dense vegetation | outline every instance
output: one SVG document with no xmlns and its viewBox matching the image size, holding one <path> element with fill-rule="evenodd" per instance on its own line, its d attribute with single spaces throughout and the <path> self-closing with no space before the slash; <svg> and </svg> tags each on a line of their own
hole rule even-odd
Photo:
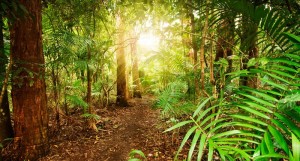
<svg viewBox="0 0 300 161">
<path fill-rule="evenodd" d="M 180 131 L 185 133 L 177 154 L 181 151 L 184 146 L 188 146 L 187 160 L 284 160 L 300 161 L 300 79 L 299 75 L 300 61 L 300 34 L 299 26 L 300 2 L 296 0 L 205 0 L 201 1 L 191 0 L 68 0 L 2 0 L 0 7 L 1 21 L 0 48 L 0 85 L 1 89 L 0 102 L 0 148 L 5 147 L 12 139 L 16 150 L 20 152 L 19 160 L 35 160 L 49 152 L 48 126 L 48 115 L 54 115 L 58 130 L 61 124 L 61 115 L 71 115 L 74 109 L 81 109 L 82 119 L 86 119 L 86 127 L 98 131 L 96 124 L 100 116 L 94 110 L 98 108 L 108 108 L 112 103 L 127 108 L 130 97 L 141 97 L 147 94 L 155 95 L 157 99 L 154 104 L 154 108 L 160 108 L 162 119 L 171 121 L 173 125 L 164 132 L 175 133 Z M 11 113 L 13 122 L 13 127 L 11 123 Z"/>
</svg>

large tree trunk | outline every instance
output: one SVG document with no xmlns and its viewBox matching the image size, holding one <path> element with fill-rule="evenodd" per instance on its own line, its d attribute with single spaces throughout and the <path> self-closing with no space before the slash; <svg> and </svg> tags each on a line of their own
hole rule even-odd
<svg viewBox="0 0 300 161">
<path fill-rule="evenodd" d="M 117 97 L 116 101 L 117 105 L 123 106 L 124 107 L 128 106 L 128 97 L 126 73 L 126 61 L 124 39 L 124 31 L 123 20 L 120 14 L 118 16 L 117 25 L 119 29 L 118 40 L 118 48 L 116 52 L 117 52 Z"/>
<path fill-rule="evenodd" d="M 46 95 L 44 57 L 42 51 L 42 36 L 41 13 L 41 0 L 20 0 L 20 3 L 26 7 L 29 13 L 26 18 L 15 21 L 11 29 L 11 59 L 13 63 L 12 72 L 13 72 L 12 81 L 12 101 L 14 109 L 14 124 L 15 136 L 14 141 L 18 156 L 19 154 L 18 160 L 36 160 L 48 153 L 49 149 L 48 134 L 48 116 L 46 104 Z"/>
<path fill-rule="evenodd" d="M 139 76 L 138 60 L 137 53 L 137 41 L 135 38 L 131 44 L 131 52 L 133 61 L 131 62 L 133 62 L 132 67 L 132 71 L 133 87 L 133 97 L 140 98 L 142 98 L 142 89 Z"/>
<path fill-rule="evenodd" d="M 9 106 L 8 97 L 7 91 L 5 83 L 7 83 L 7 79 L 9 79 L 5 77 L 9 76 L 6 73 L 6 66 L 8 63 L 7 57 L 5 56 L 4 49 L 3 30 L 2 21 L 2 17 L 0 17 L 0 143 L 3 143 L 3 140 L 8 138 L 12 138 L 13 136 L 13 129 L 11 123 Z M 0 155 L 0 161 L 1 159 L 1 153 Z M 5 80 L 6 78 L 6 82 Z"/>
</svg>

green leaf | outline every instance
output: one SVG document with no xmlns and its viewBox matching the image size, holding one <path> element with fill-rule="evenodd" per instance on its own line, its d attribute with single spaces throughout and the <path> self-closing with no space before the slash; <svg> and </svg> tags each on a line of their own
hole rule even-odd
<svg viewBox="0 0 300 161">
<path fill-rule="evenodd" d="M 197 114 L 198 116 L 198 114 L 201 110 L 211 98 L 212 98 L 214 97 L 210 97 L 206 99 L 197 107 L 197 108 L 194 113 L 193 116 L 194 118 Z"/>
<path fill-rule="evenodd" d="M 270 119 L 270 117 L 269 117 L 263 113 L 260 112 L 256 110 L 243 105 L 239 105 L 237 106 L 247 111 L 256 115 L 257 116 L 259 116 L 266 119 Z"/>
<path fill-rule="evenodd" d="M 178 128 L 183 126 L 189 123 L 190 123 L 194 122 L 191 120 L 187 120 L 189 121 L 184 121 L 179 123 L 164 131 L 164 133 L 167 132 L 171 131 Z"/>
<path fill-rule="evenodd" d="M 277 102 L 278 100 L 275 98 L 267 94 L 257 90 L 258 89 L 247 88 L 249 87 L 243 87 L 244 90 L 245 88 L 245 90 L 253 93 L 258 95 L 259 96 L 263 97 L 264 99 Z"/>
<path fill-rule="evenodd" d="M 268 124 L 264 122 L 257 119 L 253 118 L 249 116 L 239 115 L 229 115 L 235 118 L 243 119 L 244 120 L 255 123 L 265 126 L 269 125 Z"/>
<path fill-rule="evenodd" d="M 141 161 L 141 160 L 136 158 L 132 158 L 127 161 Z"/>
<path fill-rule="evenodd" d="M 265 132 L 264 135 L 264 140 L 270 154 L 271 153 L 275 153 L 274 149 L 273 142 L 269 133 L 267 132 Z"/>
<path fill-rule="evenodd" d="M 199 144 L 199 150 L 197 158 L 197 161 L 201 161 L 203 154 L 206 148 L 207 141 L 206 138 L 207 140 L 207 135 L 203 133 L 201 136 Z"/>
<path fill-rule="evenodd" d="M 275 105 L 271 103 L 259 98 L 252 95 L 248 94 L 244 92 L 237 92 L 237 93 L 250 99 L 265 105 L 271 107 L 277 107 Z"/>
<path fill-rule="evenodd" d="M 197 126 L 195 126 L 189 129 L 181 143 L 181 144 L 176 154 L 175 158 L 177 158 L 183 147 L 187 141 L 190 137 L 193 132 L 194 134 L 194 132 L 197 128 Z"/>
<path fill-rule="evenodd" d="M 242 101 L 251 107 L 255 108 L 262 111 L 269 113 L 273 113 L 273 111 L 267 108 L 256 103 L 252 101 L 246 100 Z"/>
<path fill-rule="evenodd" d="M 263 78 L 261 78 L 262 81 L 269 84 L 269 85 L 279 88 L 283 90 L 287 90 L 287 89 L 284 85 L 276 83 L 267 79 Z"/>
<path fill-rule="evenodd" d="M 227 136 L 225 137 L 232 135 L 234 135 L 244 133 L 242 131 L 238 130 L 231 130 L 229 131 L 228 131 L 216 134 L 217 135 L 212 136 L 212 139 L 221 138 L 219 137 Z"/>
<path fill-rule="evenodd" d="M 200 130 L 196 130 L 196 132 L 192 141 L 191 144 L 188 155 L 188 160 L 191 160 L 192 158 L 193 153 L 195 149 L 197 143 L 200 136 L 201 132 Z"/>
<path fill-rule="evenodd" d="M 292 121 L 284 116 L 285 115 L 278 114 L 280 113 L 275 113 L 275 116 L 278 118 L 287 125 L 287 126 L 296 136 L 300 138 L 300 128 L 296 126 L 293 122 L 294 121 Z"/>
<path fill-rule="evenodd" d="M 228 146 L 221 146 L 217 148 L 227 149 L 225 150 L 230 150 L 230 149 L 240 154 L 242 155 L 240 156 L 244 157 L 242 158 L 248 161 L 250 161 L 250 157 L 251 158 L 245 151 L 245 150 L 239 148 Z"/>
<path fill-rule="evenodd" d="M 292 143 L 293 155 L 294 161 L 300 161 L 300 142 L 298 138 L 293 133 L 292 135 Z"/>
<path fill-rule="evenodd" d="M 137 154 L 142 157 L 145 158 L 146 158 L 145 154 L 140 150 L 132 150 L 129 155 L 131 157 L 133 157 Z"/>
<path fill-rule="evenodd" d="M 270 132 L 276 141 L 279 145 L 285 152 L 287 155 L 289 152 L 288 145 L 285 140 L 282 134 L 276 129 L 272 126 L 268 126 L 268 128 Z"/>
<path fill-rule="evenodd" d="M 279 154 L 273 153 L 275 154 L 268 154 L 259 156 L 254 158 L 254 160 L 268 159 L 273 158 L 280 158 L 289 159 L 287 157 L 280 154 Z"/>
<path fill-rule="evenodd" d="M 290 135 L 290 132 L 289 131 L 283 123 L 278 120 L 274 119 L 271 119 L 271 122 L 275 124 L 276 126 L 277 127 L 283 130 L 286 134 Z"/>
<path fill-rule="evenodd" d="M 205 111 L 201 112 L 201 113 L 198 117 L 196 121 L 198 122 L 208 113 L 213 110 L 216 106 L 212 106 L 212 107 L 206 109 Z"/>
<path fill-rule="evenodd" d="M 216 141 L 219 142 L 224 142 L 222 143 L 229 142 L 227 143 L 232 142 L 246 142 L 250 143 L 259 144 L 259 142 L 249 139 L 236 137 L 237 138 L 220 138 Z M 238 143 L 234 143 L 232 144 L 236 144 Z M 216 144 L 218 144 L 217 142 Z"/>
<path fill-rule="evenodd" d="M 213 141 L 211 140 L 209 140 L 209 146 L 208 157 L 208 161 L 212 161 L 213 157 L 214 145 Z"/>
<path fill-rule="evenodd" d="M 214 118 L 214 117 L 220 114 L 221 113 L 215 113 L 213 114 L 212 114 L 208 116 L 202 121 L 201 120 L 200 126 L 202 126 L 206 124 L 207 122 L 213 120 L 211 119 L 216 120 L 212 118 Z"/>
</svg>

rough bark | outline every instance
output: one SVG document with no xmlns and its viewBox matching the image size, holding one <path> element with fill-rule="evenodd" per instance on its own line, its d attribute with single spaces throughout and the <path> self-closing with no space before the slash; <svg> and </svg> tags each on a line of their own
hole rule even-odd
<svg viewBox="0 0 300 161">
<path fill-rule="evenodd" d="M 6 144 L 2 141 L 8 138 L 12 138 L 13 136 L 13 130 L 11 122 L 9 106 L 8 97 L 6 86 L 6 85 L 3 84 L 6 82 L 5 79 L 9 75 L 6 74 L 6 66 L 8 63 L 7 57 L 5 56 L 4 49 L 3 30 L 2 21 L 2 17 L 0 17 L 0 143 L 2 143 Z M 1 159 L 1 153 L 0 155 L 0 161 Z"/>
<path fill-rule="evenodd" d="M 117 105 L 125 107 L 128 106 L 128 97 L 126 73 L 126 61 L 124 39 L 124 28 L 121 15 L 119 13 L 118 17 L 117 24 L 119 30 L 118 39 L 118 48 L 116 52 L 117 56 L 117 97 L 116 101 Z"/>
<path fill-rule="evenodd" d="M 132 66 L 132 71 L 133 87 L 133 97 L 138 98 L 142 98 L 142 89 L 140 81 L 139 72 L 137 52 L 137 41 L 135 38 L 131 44 L 131 52 L 133 61 L 131 62 L 133 63 Z"/>
<path fill-rule="evenodd" d="M 13 64 L 12 71 L 13 72 L 12 79 L 12 101 L 14 109 L 14 132 L 15 130 L 14 145 L 18 155 L 18 160 L 35 160 L 47 154 L 49 150 L 48 131 L 48 116 L 46 104 L 47 99 L 46 95 L 44 58 L 42 51 L 42 36 L 41 13 L 41 0 L 20 0 L 20 3 L 26 7 L 29 13 L 26 17 L 15 21 L 11 28 L 11 60 Z"/>
</svg>

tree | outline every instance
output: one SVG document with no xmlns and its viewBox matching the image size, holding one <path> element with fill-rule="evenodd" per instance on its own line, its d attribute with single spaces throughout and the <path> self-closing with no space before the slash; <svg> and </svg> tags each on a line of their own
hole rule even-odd
<svg viewBox="0 0 300 161">
<path fill-rule="evenodd" d="M 132 63 L 132 71 L 133 87 L 133 97 L 142 98 L 142 93 L 141 95 L 142 89 L 139 76 L 138 58 L 137 53 L 137 39 L 135 38 L 133 38 L 133 40 L 131 44 L 131 52 L 132 56 L 131 54 L 133 60 Z"/>
<path fill-rule="evenodd" d="M 46 104 L 46 95 L 44 57 L 42 51 L 42 40 L 41 9 L 42 7 L 41 0 L 33 0 L 29 1 L 25 0 L 20 0 L 20 3 L 26 7 L 29 14 L 25 17 L 14 22 L 10 29 L 11 37 L 11 60 L 13 64 L 12 69 L 12 102 L 14 109 L 14 126 L 15 134 L 14 143 L 19 155 L 18 160 L 35 160 L 40 157 L 45 155 L 49 151 L 48 132 L 48 114 Z"/>
<path fill-rule="evenodd" d="M 116 103 L 121 106 L 125 106 L 124 107 L 128 106 L 128 89 L 126 75 L 126 64 L 125 47 L 124 36 L 125 32 L 123 19 L 122 15 L 123 14 L 119 12 L 117 16 L 117 26 L 119 30 L 118 37 L 118 48 L 116 52 L 117 52 L 117 96 Z"/>
</svg>

